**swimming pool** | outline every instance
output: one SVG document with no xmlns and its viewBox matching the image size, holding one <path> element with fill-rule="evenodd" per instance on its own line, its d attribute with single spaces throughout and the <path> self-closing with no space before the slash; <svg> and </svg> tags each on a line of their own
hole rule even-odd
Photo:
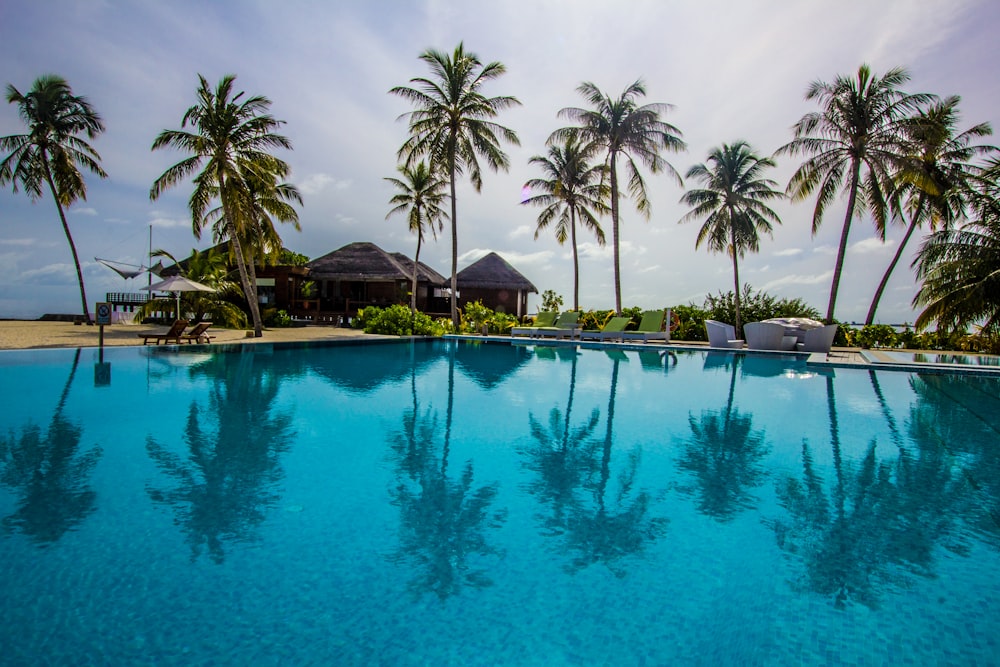
<svg viewBox="0 0 1000 667">
<path fill-rule="evenodd" d="M 991 377 L 812 367 L 796 356 L 588 349 L 435 340 L 321 347 L 246 346 L 107 349 L 101 366 L 96 349 L 0 353 L 4 411 L 0 415 L 0 664 L 323 665 L 994 664 L 1000 654 L 1000 383 Z"/>
</svg>

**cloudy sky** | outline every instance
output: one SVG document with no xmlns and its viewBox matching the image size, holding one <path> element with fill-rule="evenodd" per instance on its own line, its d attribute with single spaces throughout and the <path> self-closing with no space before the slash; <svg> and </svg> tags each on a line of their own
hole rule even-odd
<svg viewBox="0 0 1000 667">
<path fill-rule="evenodd" d="M 912 76 L 908 91 L 962 96 L 962 129 L 984 121 L 1000 126 L 1000 93 L 994 65 L 1000 61 L 1000 4 L 992 0 L 837 0 L 713 0 L 503 0 L 246 1 L 242 0 L 1 0 L 0 7 L 2 82 L 26 92 L 40 74 L 59 73 L 100 112 L 108 130 L 94 141 L 109 179 L 88 178 L 88 199 L 71 207 L 68 219 L 80 254 L 91 305 L 110 291 L 134 290 L 145 283 L 125 281 L 93 258 L 145 264 L 149 242 L 181 257 L 212 242 L 194 239 L 185 205 L 191 189 L 184 184 L 151 203 L 147 194 L 154 179 L 182 156 L 149 148 L 160 130 L 179 128 L 184 111 L 194 103 L 199 73 L 214 85 L 224 74 L 236 74 L 238 89 L 267 96 L 295 149 L 283 154 L 305 199 L 300 211 L 302 231 L 282 230 L 286 247 L 314 258 L 354 241 L 372 241 L 387 250 L 412 254 L 416 245 L 403 217 L 385 218 L 392 190 L 383 178 L 395 175 L 397 149 L 406 137 L 407 102 L 386 92 L 428 72 L 417 56 L 428 48 L 450 51 L 461 41 L 484 62 L 501 61 L 508 72 L 483 90 L 488 95 L 515 95 L 523 104 L 497 119 L 518 133 L 521 146 L 508 146 L 510 173 L 486 174 L 481 194 L 465 183 L 458 192 L 460 269 L 492 250 L 504 256 L 542 291 L 552 289 L 572 303 L 571 248 L 557 244 L 550 230 L 533 240 L 539 210 L 520 205 L 523 183 L 539 174 L 527 161 L 542 152 L 548 133 L 566 123 L 556 115 L 564 107 L 585 105 L 575 88 L 586 80 L 615 97 L 636 78 L 645 81 L 648 101 L 674 105 L 666 120 L 681 130 L 689 150 L 667 157 L 681 174 L 721 143 L 744 139 L 766 155 L 791 139 L 791 125 L 816 106 L 802 99 L 808 83 L 855 72 L 865 62 L 877 72 L 904 65 Z M 653 215 L 647 222 L 628 204 L 622 209 L 622 305 L 652 307 L 703 302 L 706 295 L 733 289 L 730 259 L 694 247 L 699 223 L 677 224 L 687 209 L 678 202 L 683 192 L 668 176 L 647 174 Z M 0 319 L 79 312 L 79 294 L 68 247 L 51 200 L 34 201 L 7 186 L 0 194 Z M 741 279 L 778 297 L 802 298 L 825 313 L 844 207 L 831 208 L 818 234 L 811 235 L 811 202 L 775 206 L 783 222 L 741 266 Z M 893 229 L 885 245 L 876 239 L 868 218 L 854 222 L 836 314 L 843 321 L 861 320 L 902 232 Z M 614 307 L 612 253 L 583 234 L 581 245 L 581 307 Z M 912 321 L 915 283 L 908 266 L 916 242 L 885 292 L 878 319 L 883 322 Z M 448 235 L 424 248 L 421 259 L 445 275 L 451 274 Z M 0 137 L 24 131 L 13 105 L 0 105 Z M 797 165 L 793 158 L 780 158 L 772 176 L 783 188 Z"/>
</svg>

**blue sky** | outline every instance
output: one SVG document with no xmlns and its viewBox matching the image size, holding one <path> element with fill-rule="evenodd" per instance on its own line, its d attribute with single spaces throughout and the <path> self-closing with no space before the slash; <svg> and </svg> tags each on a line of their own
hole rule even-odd
<svg viewBox="0 0 1000 667">
<path fill-rule="evenodd" d="M 557 245 L 550 231 L 533 241 L 538 210 L 519 205 L 523 182 L 539 175 L 527 159 L 544 152 L 547 135 L 562 124 L 558 110 L 584 104 L 575 87 L 587 80 L 614 96 L 638 77 L 646 83 L 648 101 L 675 105 L 665 119 L 683 132 L 688 151 L 667 156 L 679 173 L 704 160 L 711 147 L 743 138 L 766 155 L 791 139 L 791 125 L 815 106 L 802 98 L 808 83 L 855 72 L 866 61 L 878 72 L 904 65 L 913 77 L 906 90 L 962 96 L 962 129 L 981 122 L 999 125 L 1000 96 L 994 67 L 1000 59 L 1000 2 L 964 0 L 844 0 L 834 3 L 771 0 L 717 1 L 376 1 L 362 2 L 1 0 L 0 5 L 0 62 L 4 62 L 2 82 L 26 91 L 41 73 L 59 73 L 101 113 L 108 130 L 94 141 L 109 179 L 88 178 L 88 199 L 71 207 L 68 219 L 82 260 L 90 304 L 102 300 L 105 292 L 137 289 L 93 258 L 144 263 L 152 225 L 153 246 L 180 256 L 211 244 L 211 237 L 195 241 L 185 205 L 191 188 L 182 185 L 150 203 L 149 185 L 181 155 L 149 148 L 160 130 L 178 128 L 184 112 L 194 102 L 199 73 L 214 85 L 224 74 L 236 74 L 238 89 L 267 96 L 295 149 L 283 155 L 305 200 L 300 212 L 302 231 L 282 230 L 286 247 L 314 258 L 353 241 L 371 241 L 388 250 L 412 254 L 416 245 L 403 217 L 386 218 L 398 147 L 406 137 L 406 102 L 386 92 L 428 72 L 417 56 L 428 47 L 449 51 L 460 41 L 484 61 L 502 61 L 509 71 L 483 92 L 518 97 L 523 104 L 497 119 L 520 134 L 521 146 L 508 146 L 510 172 L 485 175 L 481 194 L 464 183 L 458 192 L 460 269 L 492 250 L 507 258 L 541 290 L 552 289 L 572 303 L 571 248 Z M 649 307 L 702 302 L 707 294 L 733 289 L 730 259 L 694 247 L 699 223 L 680 224 L 682 190 L 670 178 L 646 173 L 653 215 L 647 222 L 628 204 L 622 209 L 622 305 Z M 46 313 L 79 312 L 79 295 L 68 247 L 51 200 L 32 201 L 9 187 L 0 192 L 0 318 L 34 318 Z M 818 234 L 811 235 L 812 203 L 775 205 L 783 223 L 741 265 L 741 279 L 776 296 L 802 298 L 824 313 L 844 214 L 842 204 L 829 211 Z M 875 239 L 869 218 L 854 222 L 836 314 L 841 321 L 861 320 L 903 230 L 893 229 L 885 245 Z M 614 307 L 611 249 L 581 235 L 581 304 L 585 309 Z M 894 323 L 914 320 L 910 304 L 917 287 L 908 266 L 900 266 L 888 288 L 877 319 Z M 445 275 L 451 274 L 448 235 L 425 247 L 420 258 Z M 0 106 L 0 136 L 23 132 L 13 104 Z M 783 188 L 798 162 L 782 157 L 771 175 Z"/>
</svg>

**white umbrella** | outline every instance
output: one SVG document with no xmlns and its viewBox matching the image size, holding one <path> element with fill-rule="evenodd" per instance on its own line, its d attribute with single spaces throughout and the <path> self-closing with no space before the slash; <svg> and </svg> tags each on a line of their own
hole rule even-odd
<svg viewBox="0 0 1000 667">
<path fill-rule="evenodd" d="M 177 308 L 177 318 L 180 318 L 180 292 L 194 291 L 215 292 L 214 288 L 202 284 L 179 275 L 175 275 L 161 281 L 139 289 L 146 291 L 154 291 L 173 292 L 176 294 Z"/>
</svg>

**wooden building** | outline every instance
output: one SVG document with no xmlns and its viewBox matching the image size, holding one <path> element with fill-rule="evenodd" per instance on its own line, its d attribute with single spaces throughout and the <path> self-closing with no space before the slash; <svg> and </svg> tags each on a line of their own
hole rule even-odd
<svg viewBox="0 0 1000 667">
<path fill-rule="evenodd" d="M 330 316 L 344 322 L 355 316 L 359 309 L 369 306 L 384 307 L 395 304 L 409 305 L 412 276 L 413 261 L 402 253 L 390 253 L 370 242 L 355 242 L 308 262 L 309 280 L 314 281 L 317 287 L 316 298 L 321 321 L 329 321 Z M 431 315 L 447 314 L 451 308 L 443 291 L 446 281 L 444 277 L 423 263 L 418 263 L 417 309 Z"/>
<path fill-rule="evenodd" d="M 527 314 L 528 293 L 539 293 L 535 286 L 497 253 L 491 252 L 457 274 L 457 283 L 459 294 L 459 307 L 463 307 L 467 303 L 481 301 L 483 305 L 497 312 L 510 313 L 520 318 Z"/>
</svg>

